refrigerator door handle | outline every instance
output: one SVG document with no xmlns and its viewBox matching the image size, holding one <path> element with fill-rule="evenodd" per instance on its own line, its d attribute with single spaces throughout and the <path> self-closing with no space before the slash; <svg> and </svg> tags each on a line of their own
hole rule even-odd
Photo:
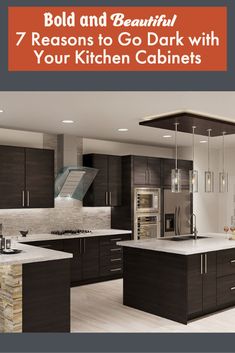
<svg viewBox="0 0 235 353">
<path fill-rule="evenodd" d="M 181 235 L 181 210 L 179 205 L 178 208 L 178 235 Z"/>
<path fill-rule="evenodd" d="M 175 228 L 174 226 L 175 230 L 175 235 L 177 235 L 177 229 L 178 225 L 177 218 L 177 207 L 175 207 Z"/>
</svg>

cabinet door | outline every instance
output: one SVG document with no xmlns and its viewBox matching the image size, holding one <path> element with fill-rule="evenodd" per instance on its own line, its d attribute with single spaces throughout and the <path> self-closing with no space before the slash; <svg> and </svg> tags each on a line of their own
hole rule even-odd
<svg viewBox="0 0 235 353">
<path fill-rule="evenodd" d="M 1 193 L 0 202 L 0 209 L 20 208 L 24 207 L 24 200 L 25 178 L 25 171 L 24 167 L 25 163 L 25 152 L 24 148 L 13 147 L 7 146 L 0 146 L 0 195 Z"/>
<path fill-rule="evenodd" d="M 207 311 L 211 309 L 215 309 L 216 307 L 216 255 L 215 251 L 210 253 L 204 254 L 204 265 L 203 286 L 203 311 Z"/>
<path fill-rule="evenodd" d="M 133 174 L 134 184 L 137 185 L 146 185 L 148 180 L 147 173 L 148 165 L 148 161 L 147 157 L 135 156 L 133 158 Z"/>
<path fill-rule="evenodd" d="M 96 176 L 83 201 L 83 206 L 108 206 L 108 156 L 100 154 L 93 154 L 89 155 L 84 155 L 83 162 L 84 160 L 84 166 L 91 167 L 98 169 L 98 172 Z"/>
<path fill-rule="evenodd" d="M 148 185 L 155 186 L 159 186 L 160 188 L 161 182 L 161 160 L 157 158 L 148 158 Z"/>
<path fill-rule="evenodd" d="M 65 252 L 72 253 L 73 255 L 73 259 L 72 257 L 70 261 L 71 275 L 71 282 L 76 282 L 81 280 L 82 278 L 82 239 L 67 239 L 63 241 L 64 245 L 63 246 Z"/>
<path fill-rule="evenodd" d="M 170 188 L 171 186 L 171 170 L 175 168 L 175 160 L 171 159 L 164 159 L 162 163 L 162 176 L 163 180 L 162 181 L 163 187 Z"/>
<path fill-rule="evenodd" d="M 108 171 L 108 175 L 109 195 L 109 205 L 112 206 L 120 206 L 121 204 L 121 188 L 122 182 L 121 184 L 122 176 L 122 172 L 121 174 L 122 168 L 121 161 L 121 157 L 117 156 L 109 156 L 108 159 L 108 164 L 109 166 Z"/>
<path fill-rule="evenodd" d="M 190 171 L 193 167 L 193 165 L 192 161 L 183 160 L 179 160 L 178 163 L 178 168 L 181 169 L 182 183 L 182 187 L 186 189 L 190 188 L 189 187 L 189 169 Z"/>
<path fill-rule="evenodd" d="M 30 208 L 54 208 L 54 150 L 28 149 L 27 147 L 26 152 L 26 206 Z"/>
<path fill-rule="evenodd" d="M 202 312 L 203 308 L 203 274 L 202 276 L 203 268 L 203 264 L 201 264 L 201 255 L 199 254 L 195 254 L 197 255 L 192 255 L 187 257 L 188 265 L 188 274 L 187 272 L 188 280 L 188 315 L 190 315 Z"/>
<path fill-rule="evenodd" d="M 82 239 L 83 243 L 83 247 L 82 252 L 83 253 L 82 258 L 82 279 L 84 280 L 93 278 L 97 278 L 99 275 L 99 238 L 97 237 L 88 237 Z"/>
</svg>

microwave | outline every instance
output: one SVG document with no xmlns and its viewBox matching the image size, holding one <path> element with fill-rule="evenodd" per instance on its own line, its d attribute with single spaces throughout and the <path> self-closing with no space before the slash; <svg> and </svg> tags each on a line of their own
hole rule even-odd
<svg viewBox="0 0 235 353">
<path fill-rule="evenodd" d="M 135 188 L 134 202 L 135 212 L 140 213 L 148 212 L 160 213 L 160 189 L 154 188 Z"/>
</svg>

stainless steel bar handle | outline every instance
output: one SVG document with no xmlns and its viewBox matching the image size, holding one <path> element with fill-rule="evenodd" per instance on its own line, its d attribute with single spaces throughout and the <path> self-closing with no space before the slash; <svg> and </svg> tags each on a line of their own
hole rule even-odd
<svg viewBox="0 0 235 353">
<path fill-rule="evenodd" d="M 112 262 L 121 261 L 123 259 L 121 258 L 117 258 L 109 260 Z"/>
<path fill-rule="evenodd" d="M 235 263 L 235 260 L 231 260 L 230 263 Z"/>
<path fill-rule="evenodd" d="M 121 241 L 123 239 L 121 238 L 112 238 L 114 239 L 110 239 L 110 241 Z"/>
<path fill-rule="evenodd" d="M 109 192 L 109 204 L 111 207 L 112 203 L 112 192 Z"/>
<path fill-rule="evenodd" d="M 105 195 L 105 203 L 107 207 L 108 204 L 108 192 L 106 190 Z"/>
<path fill-rule="evenodd" d="M 113 248 L 115 249 L 111 249 L 109 250 L 113 252 L 117 251 L 121 251 L 121 248 Z"/>
<path fill-rule="evenodd" d="M 205 254 L 205 274 L 207 274 L 208 265 L 207 260 L 207 254 Z"/>
<path fill-rule="evenodd" d="M 110 269 L 111 272 L 121 271 L 123 269 L 121 268 L 118 268 L 114 269 Z"/>
<path fill-rule="evenodd" d="M 30 204 L 30 191 L 27 191 L 27 205 L 29 208 Z"/>
<path fill-rule="evenodd" d="M 230 289 L 231 291 L 235 290 L 235 287 L 231 287 Z"/>
<path fill-rule="evenodd" d="M 25 192 L 26 191 L 22 190 L 22 206 L 25 207 Z"/>
<path fill-rule="evenodd" d="M 79 253 L 81 256 L 82 252 L 82 240 L 80 237 L 79 243 L 80 247 L 79 248 Z"/>
<path fill-rule="evenodd" d="M 201 265 L 200 272 L 202 276 L 203 273 L 203 256 L 201 253 Z"/>
</svg>

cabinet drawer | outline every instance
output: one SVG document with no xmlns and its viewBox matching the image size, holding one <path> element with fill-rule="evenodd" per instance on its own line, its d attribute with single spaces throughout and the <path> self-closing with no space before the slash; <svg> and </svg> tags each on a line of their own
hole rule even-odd
<svg viewBox="0 0 235 353">
<path fill-rule="evenodd" d="M 217 279 L 217 304 L 218 306 L 222 305 L 235 303 L 235 275 L 229 275 L 231 276 L 227 276 L 220 278 Z"/>
<path fill-rule="evenodd" d="M 109 266 L 117 264 L 118 266 L 123 263 L 123 258 L 122 253 L 120 254 L 116 253 L 118 254 L 113 255 L 113 254 L 109 256 L 102 257 L 100 261 L 100 265 L 103 266 Z"/>
<path fill-rule="evenodd" d="M 114 244 L 115 245 L 103 247 L 100 249 L 100 253 L 101 257 L 107 257 L 114 256 L 118 255 L 116 256 L 122 255 L 122 247 L 118 246 Z"/>
<path fill-rule="evenodd" d="M 107 276 L 118 275 L 122 274 L 123 270 L 122 263 L 120 264 L 114 264 L 110 266 L 100 266 L 100 275 L 103 276 Z"/>
<path fill-rule="evenodd" d="M 128 240 L 130 239 L 130 235 L 128 234 L 121 234 L 123 235 L 119 235 L 107 236 L 100 239 L 100 243 L 101 247 L 111 245 L 109 246 L 113 245 L 117 245 L 115 244 L 119 241 Z"/>
<path fill-rule="evenodd" d="M 228 249 L 230 250 L 220 251 L 217 254 L 217 275 L 218 277 L 223 276 L 234 274 L 235 274 L 235 249 Z"/>
</svg>

